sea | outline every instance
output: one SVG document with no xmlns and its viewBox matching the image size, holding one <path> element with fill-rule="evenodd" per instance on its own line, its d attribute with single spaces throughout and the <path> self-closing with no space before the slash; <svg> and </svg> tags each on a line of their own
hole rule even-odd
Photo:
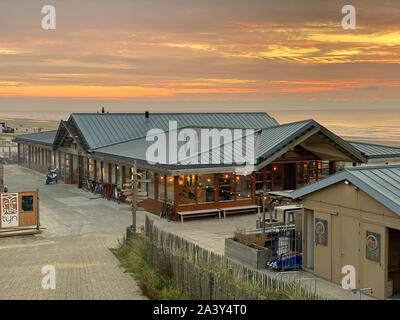
<svg viewBox="0 0 400 320">
<path fill-rule="evenodd" d="M 304 110 L 299 110 L 273 111 L 265 110 L 281 124 L 308 119 L 313 119 L 340 136 L 349 140 L 382 143 L 391 145 L 400 146 L 400 110 Z M 64 120 L 68 119 L 70 112 L 66 111 L 55 111 L 51 112 L 47 111 L 23 112 L 0 112 L 0 119 L 15 119 L 50 120 Z"/>
</svg>

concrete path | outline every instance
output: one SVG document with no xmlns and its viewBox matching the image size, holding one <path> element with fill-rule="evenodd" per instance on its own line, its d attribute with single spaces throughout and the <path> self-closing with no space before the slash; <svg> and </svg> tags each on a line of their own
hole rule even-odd
<svg viewBox="0 0 400 320">
<path fill-rule="evenodd" d="M 118 242 L 124 235 L 126 226 L 131 224 L 131 218 L 129 212 L 119 210 L 119 205 L 103 199 L 91 199 L 93 195 L 78 189 L 77 187 L 60 183 L 56 185 L 45 185 L 43 175 L 31 170 L 13 165 L 5 167 L 6 184 L 10 192 L 14 191 L 31 190 L 39 189 L 40 203 L 40 217 L 41 225 L 45 228 L 40 235 L 5 238 L 0 238 L 0 299 L 146 299 L 141 294 L 137 284 L 133 278 L 119 267 L 119 262 L 109 249 L 116 246 Z M 42 268 L 45 264 L 55 266 L 56 276 L 56 290 L 46 290 L 42 288 Z"/>
<path fill-rule="evenodd" d="M 123 206 L 104 199 L 94 199 L 92 194 L 78 189 L 75 185 L 61 184 L 44 186 L 44 175 L 28 169 L 13 165 L 6 167 L 6 182 L 10 191 L 39 189 L 41 224 L 45 229 L 41 235 L 0 239 L 0 299 L 143 299 L 135 281 L 130 275 L 122 273 L 117 260 L 108 249 L 117 245 L 118 240 L 124 236 L 126 226 L 131 224 L 130 212 L 118 210 Z M 174 233 L 207 249 L 223 254 L 225 237 L 232 237 L 235 228 L 254 229 L 256 217 L 252 215 L 233 216 L 226 219 L 206 219 L 187 221 L 182 224 L 177 222 L 168 222 L 164 219 L 160 220 L 156 215 L 149 214 L 156 224 L 168 232 Z M 330 282 L 303 271 L 279 273 L 268 270 L 264 271 L 278 277 L 302 279 L 309 282 L 316 283 L 318 292 L 328 298 L 346 300 L 355 299 L 355 295 Z M 57 290 L 43 290 L 41 286 L 41 268 L 46 264 L 55 265 L 57 277 Z M 146 212 L 138 212 L 137 221 L 138 227 L 143 226 Z M 370 299 L 365 295 L 362 299 Z"/>
</svg>

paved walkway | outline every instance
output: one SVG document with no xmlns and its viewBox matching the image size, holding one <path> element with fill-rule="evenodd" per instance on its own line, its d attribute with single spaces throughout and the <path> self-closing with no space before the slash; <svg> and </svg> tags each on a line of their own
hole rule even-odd
<svg viewBox="0 0 400 320">
<path fill-rule="evenodd" d="M 143 299 L 134 279 L 120 269 L 118 261 L 107 248 L 115 247 L 125 233 L 125 227 L 131 224 L 130 212 L 118 210 L 122 206 L 104 199 L 93 199 L 93 195 L 79 189 L 75 186 L 62 184 L 44 186 L 44 176 L 32 170 L 12 165 L 6 167 L 6 182 L 10 191 L 40 189 L 40 213 L 42 226 L 46 228 L 41 235 L 0 239 L 0 299 Z M 208 249 L 223 254 L 225 237 L 231 237 L 236 228 L 255 229 L 255 215 L 232 216 L 225 219 L 206 219 L 187 221 L 182 224 L 159 219 L 156 215 L 148 214 L 157 224 L 167 231 L 177 234 Z M 294 277 L 317 283 L 317 290 L 326 297 L 334 299 L 355 299 L 355 295 L 328 281 L 318 278 L 307 272 L 299 271 L 290 273 L 279 273 L 279 277 Z M 41 268 L 48 263 L 56 267 L 57 283 L 56 290 L 42 290 L 41 285 Z M 137 221 L 138 227 L 143 226 L 146 212 L 138 212 Z M 277 272 L 265 270 L 277 276 Z"/>
<path fill-rule="evenodd" d="M 125 233 L 125 228 L 131 223 L 129 212 L 121 211 L 116 204 L 103 199 L 89 199 L 92 195 L 69 185 L 60 183 L 56 185 L 45 185 L 43 175 L 31 170 L 12 165 L 5 167 L 6 184 L 10 191 L 39 189 L 40 201 L 40 216 L 41 224 L 45 228 L 41 234 L 33 236 L 25 236 L 0 239 L 0 299 L 144 299 L 137 284 L 133 278 L 119 267 L 119 262 L 109 249 L 116 246 Z M 46 275 L 41 272 L 44 265 L 54 265 L 56 272 L 56 290 L 44 290 L 41 285 L 42 278 Z"/>
</svg>

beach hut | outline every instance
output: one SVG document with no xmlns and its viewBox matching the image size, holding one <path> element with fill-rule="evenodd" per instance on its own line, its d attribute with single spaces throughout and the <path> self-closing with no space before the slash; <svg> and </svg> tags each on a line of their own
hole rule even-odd
<svg viewBox="0 0 400 320">
<path fill-rule="evenodd" d="M 348 266 L 355 271 L 355 287 L 379 299 L 383 299 L 400 294 L 400 165 L 388 166 L 355 167 L 346 169 L 323 180 L 294 191 L 292 196 L 303 204 L 302 230 L 303 268 L 312 272 L 316 275 L 341 285 L 346 273 L 350 270 Z"/>
</svg>

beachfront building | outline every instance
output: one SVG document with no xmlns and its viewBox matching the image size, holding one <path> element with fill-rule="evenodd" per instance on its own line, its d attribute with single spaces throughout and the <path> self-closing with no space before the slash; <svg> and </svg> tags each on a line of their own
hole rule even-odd
<svg viewBox="0 0 400 320">
<path fill-rule="evenodd" d="M 353 166 L 365 163 L 373 156 L 386 157 L 385 149 L 375 147 L 379 152 L 366 154 L 355 144 L 347 142 L 312 119 L 281 125 L 266 113 L 145 113 L 116 114 L 110 113 L 72 114 L 67 121 L 61 121 L 58 130 L 16 136 L 15 140 L 18 144 L 19 164 L 45 173 L 50 164 L 57 168 L 60 180 L 81 187 L 87 179 L 98 181 L 104 184 L 114 184 L 121 188 L 124 183 L 130 180 L 132 171 L 132 162 L 136 160 L 138 170 L 147 181 L 140 184 L 140 188 L 147 192 L 149 198 L 141 204 L 147 211 L 159 214 L 163 202 L 172 202 L 176 218 L 180 212 L 192 212 L 225 208 L 244 207 L 258 204 L 257 191 L 295 190 L 305 185 L 323 179 L 347 166 Z M 149 131 L 158 128 L 166 133 L 165 146 L 169 155 L 170 144 L 184 128 L 190 128 L 195 131 L 195 141 L 200 137 L 202 129 L 231 130 L 244 129 L 254 129 L 254 165 L 242 164 L 207 161 L 185 164 L 179 162 L 149 163 L 146 154 L 153 142 L 146 138 Z M 214 149 L 212 145 L 207 151 L 200 154 L 200 158 L 210 160 Z M 227 142 L 221 139 L 218 143 L 221 149 L 226 148 Z M 175 120 L 177 128 L 171 131 L 170 122 Z M 391 148 L 389 154 L 396 152 L 400 156 L 400 149 Z M 246 145 L 246 135 L 242 135 L 242 146 Z M 233 153 L 241 153 L 234 143 Z M 188 137 L 178 142 L 178 148 L 186 141 Z"/>
<path fill-rule="evenodd" d="M 321 277 L 341 285 L 342 280 L 345 275 L 341 269 L 346 266 L 354 266 L 355 275 L 355 286 L 359 289 L 373 289 L 363 291 L 380 299 L 384 299 L 393 295 L 399 296 L 400 292 L 400 166 L 396 165 L 378 166 L 348 168 L 323 180 L 307 186 L 293 192 L 292 196 L 303 203 L 302 230 L 303 268 Z M 346 268 L 344 272 L 348 273 L 350 269 Z"/>
</svg>

